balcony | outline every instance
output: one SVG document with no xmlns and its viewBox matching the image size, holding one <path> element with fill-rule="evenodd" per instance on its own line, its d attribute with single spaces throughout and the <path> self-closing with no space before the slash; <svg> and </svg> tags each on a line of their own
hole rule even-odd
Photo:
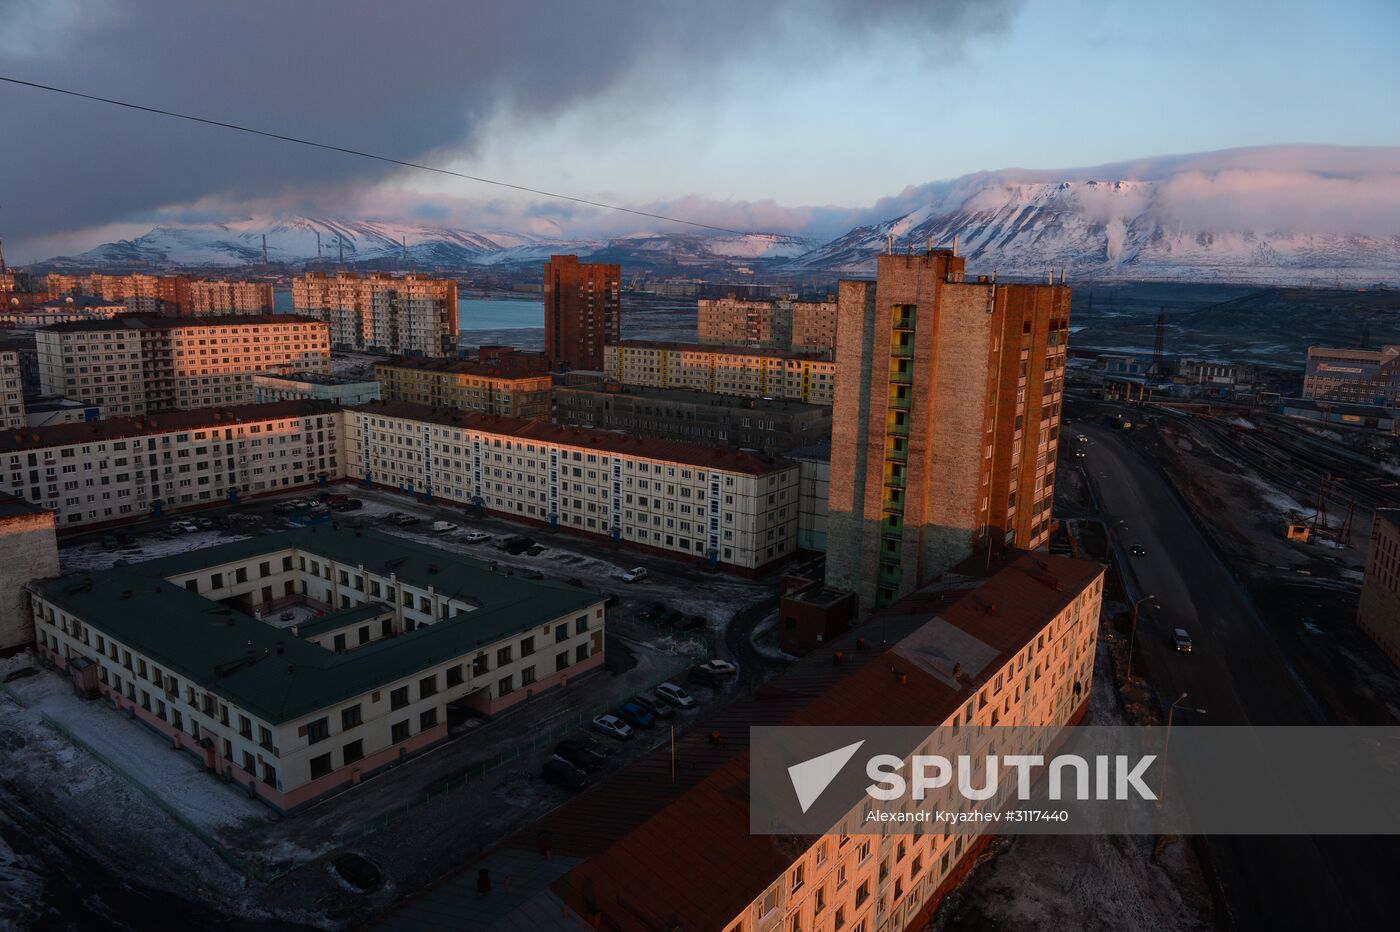
<svg viewBox="0 0 1400 932">
<path fill-rule="evenodd" d="M 887 422 L 885 433 L 889 436 L 900 437 L 908 437 L 910 432 L 908 421 L 898 422 L 891 420 Z"/>
<path fill-rule="evenodd" d="M 888 405 L 889 409 L 909 411 L 912 406 L 912 396 L 907 393 L 901 395 L 891 392 L 888 401 Z"/>
<path fill-rule="evenodd" d="M 895 311 L 892 316 L 891 327 L 897 331 L 912 331 L 915 327 L 916 315 L 912 307 L 908 307 L 903 309 Z"/>
<path fill-rule="evenodd" d="M 880 526 L 881 537 L 897 539 L 902 539 L 903 531 L 903 520 L 901 515 L 897 514 L 888 514 L 883 517 Z"/>
<path fill-rule="evenodd" d="M 911 358 L 914 354 L 914 349 L 912 343 L 905 343 L 897 341 L 891 345 L 891 356 L 903 358 Z"/>
<path fill-rule="evenodd" d="M 890 563 L 882 561 L 879 565 L 877 576 L 877 581 L 881 584 L 885 584 L 898 585 L 902 578 L 902 572 L 898 563 Z"/>
<path fill-rule="evenodd" d="M 896 384 L 911 385 L 913 381 L 913 370 L 907 367 L 903 370 L 896 364 L 892 364 L 890 370 L 889 381 Z"/>
<path fill-rule="evenodd" d="M 907 446 L 903 444 L 897 444 L 892 440 L 886 445 L 885 456 L 886 460 L 890 462 L 903 463 L 907 462 L 908 452 Z"/>
</svg>

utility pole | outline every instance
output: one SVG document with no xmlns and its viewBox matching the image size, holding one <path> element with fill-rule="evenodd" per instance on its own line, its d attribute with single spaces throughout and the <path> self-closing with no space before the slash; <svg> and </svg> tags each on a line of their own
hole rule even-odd
<svg viewBox="0 0 1400 932">
<path fill-rule="evenodd" d="M 1349 501 L 1346 516 L 1338 532 L 1338 543 L 1344 546 L 1350 546 L 1355 508 L 1356 501 L 1353 499 Z"/>
<path fill-rule="evenodd" d="M 1312 526 L 1312 534 L 1316 536 L 1320 522 L 1322 530 L 1326 531 L 1329 525 L 1326 508 L 1326 496 L 1327 484 L 1330 477 L 1327 473 L 1320 478 L 1317 504 Z"/>
</svg>

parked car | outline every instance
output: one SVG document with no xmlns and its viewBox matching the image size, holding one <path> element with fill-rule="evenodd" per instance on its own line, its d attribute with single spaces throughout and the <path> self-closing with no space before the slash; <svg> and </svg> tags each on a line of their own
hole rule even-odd
<svg viewBox="0 0 1400 932">
<path fill-rule="evenodd" d="M 1193 646 L 1192 638 L 1185 629 L 1178 628 L 1173 631 L 1173 644 L 1176 650 L 1180 652 L 1193 652 Z"/>
<path fill-rule="evenodd" d="M 655 688 L 655 694 L 668 703 L 681 710 L 690 709 L 696 705 L 696 700 L 678 685 L 668 681 L 660 684 Z"/>
<path fill-rule="evenodd" d="M 191 522 L 201 529 L 212 529 L 215 527 L 215 523 L 213 519 L 206 517 L 199 517 L 191 519 Z"/>
<path fill-rule="evenodd" d="M 620 575 L 624 582 L 633 583 L 641 580 L 647 576 L 647 572 L 646 568 L 638 566 L 625 571 Z"/>
<path fill-rule="evenodd" d="M 1142 557 L 1146 555 L 1146 551 L 1143 545 L 1139 544 L 1133 544 L 1130 549 L 1131 554 L 1136 557 Z"/>
<path fill-rule="evenodd" d="M 443 533 L 454 531 L 458 529 L 458 525 L 449 521 L 439 520 L 433 523 L 431 528 L 434 532 Z"/>
<path fill-rule="evenodd" d="M 587 785 L 587 777 L 582 771 L 570 763 L 556 756 L 549 759 L 542 766 L 541 770 L 543 778 L 548 782 L 564 789 L 575 791 L 581 789 Z"/>
<path fill-rule="evenodd" d="M 492 535 L 479 531 L 470 531 L 463 535 L 462 540 L 467 543 L 471 544 L 484 542 L 490 540 Z"/>
<path fill-rule="evenodd" d="M 609 714 L 603 714 L 594 719 L 592 723 L 595 729 L 608 736 L 620 740 L 626 740 L 632 738 L 632 727 L 616 716 Z"/>
<path fill-rule="evenodd" d="M 199 530 L 198 526 L 187 520 L 176 520 L 170 526 L 170 530 L 179 533 L 193 533 Z"/>
<path fill-rule="evenodd" d="M 382 874 L 378 867 L 361 855 L 351 852 L 337 858 L 332 862 L 334 868 L 339 875 L 353 886 L 361 890 L 367 890 L 377 885 L 380 881 Z"/>
<path fill-rule="evenodd" d="M 712 659 L 701 665 L 722 676 L 727 676 L 732 675 L 737 672 L 737 667 L 732 663 L 726 660 L 720 659 Z"/>
<path fill-rule="evenodd" d="M 420 518 L 410 514 L 401 514 L 394 519 L 394 523 L 400 526 L 408 526 L 416 524 L 420 522 Z"/>
<path fill-rule="evenodd" d="M 650 729 L 656 722 L 655 717 L 640 706 L 632 702 L 628 702 L 621 705 L 613 711 L 614 715 L 635 729 Z"/>
<path fill-rule="evenodd" d="M 361 499 L 355 498 L 347 498 L 332 502 L 331 506 L 333 510 L 340 512 L 344 512 L 362 509 L 364 504 Z"/>
<path fill-rule="evenodd" d="M 605 761 L 604 756 L 589 748 L 584 742 L 570 739 L 566 739 L 558 744 L 554 750 L 555 756 L 584 771 L 592 771 L 598 769 Z"/>
<path fill-rule="evenodd" d="M 535 542 L 531 539 L 527 537 L 517 536 L 511 536 L 502 540 L 497 543 L 497 548 L 515 555 L 519 555 L 523 553 L 533 546 Z"/>
<path fill-rule="evenodd" d="M 643 607 L 637 616 L 644 621 L 651 621 L 659 618 L 667 611 L 663 603 L 652 603 Z"/>
<path fill-rule="evenodd" d="M 657 719 L 671 719 L 674 715 L 674 711 L 669 705 L 655 696 L 645 693 L 639 693 L 632 698 L 632 702 L 651 714 Z"/>
<path fill-rule="evenodd" d="M 692 682 L 708 687 L 715 688 L 723 685 L 725 677 L 706 665 L 692 665 L 688 671 L 688 679 Z"/>
</svg>

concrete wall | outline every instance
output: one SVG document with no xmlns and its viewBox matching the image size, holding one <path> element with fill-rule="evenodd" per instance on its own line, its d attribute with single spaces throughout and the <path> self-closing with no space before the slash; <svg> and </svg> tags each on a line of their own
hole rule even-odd
<svg viewBox="0 0 1400 932">
<path fill-rule="evenodd" d="M 53 513 L 48 511 L 0 517 L 0 655 L 23 647 L 34 641 L 34 626 L 29 594 L 23 586 L 33 580 L 59 576 L 59 562 Z"/>
<path fill-rule="evenodd" d="M 1357 621 L 1362 630 L 1387 654 L 1393 663 L 1400 665 L 1400 509 L 1382 509 L 1377 512 L 1374 520 L 1366 576 L 1361 595 Z"/>
</svg>

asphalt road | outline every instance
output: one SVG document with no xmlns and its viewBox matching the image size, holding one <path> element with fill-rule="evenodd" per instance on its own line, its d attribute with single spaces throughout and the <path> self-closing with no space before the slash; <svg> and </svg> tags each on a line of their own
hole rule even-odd
<svg viewBox="0 0 1400 932">
<path fill-rule="evenodd" d="M 1177 715 L 1176 725 L 1328 725 L 1329 715 L 1288 660 L 1253 605 L 1162 476 L 1131 437 L 1114 430 L 1089 424 L 1085 419 L 1066 432 L 1067 442 L 1085 451 L 1085 458 L 1073 458 L 1090 480 L 1111 533 L 1116 560 L 1128 567 L 1126 583 L 1135 597 L 1156 596 L 1142 603 L 1136 635 L 1146 673 L 1165 706 L 1187 692 L 1182 708 L 1206 710 Z M 1242 930 L 1349 928 L 1389 928 L 1400 913 L 1400 892 L 1387 876 L 1400 847 L 1392 839 L 1282 836 L 1210 837 L 1207 845 L 1225 897 L 1230 927 Z M 1193 653 L 1177 653 L 1170 637 L 1176 627 L 1186 628 L 1195 643 Z M 1146 549 L 1142 557 L 1128 555 L 1134 544 Z M 1090 441 L 1079 445 L 1071 438 L 1082 433 Z"/>
</svg>

